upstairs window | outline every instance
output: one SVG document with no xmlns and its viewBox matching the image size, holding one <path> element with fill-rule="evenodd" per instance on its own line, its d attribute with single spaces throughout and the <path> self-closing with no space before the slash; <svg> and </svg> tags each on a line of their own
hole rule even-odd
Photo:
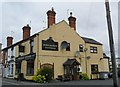
<svg viewBox="0 0 120 87">
<path fill-rule="evenodd" d="M 24 52 L 25 50 L 25 46 L 19 45 L 19 52 Z"/>
<path fill-rule="evenodd" d="M 13 53 L 14 47 L 12 47 L 11 50 L 11 58 L 14 58 L 14 54 Z"/>
<path fill-rule="evenodd" d="M 30 53 L 33 53 L 34 41 L 35 40 L 30 40 Z"/>
<path fill-rule="evenodd" d="M 80 44 L 79 47 L 79 51 L 82 52 L 83 52 L 83 45 Z"/>
<path fill-rule="evenodd" d="M 97 47 L 91 46 L 90 47 L 90 52 L 93 53 L 97 53 Z"/>
<path fill-rule="evenodd" d="M 70 43 L 66 43 L 68 44 L 68 48 L 67 46 L 66 51 L 70 51 Z"/>
</svg>

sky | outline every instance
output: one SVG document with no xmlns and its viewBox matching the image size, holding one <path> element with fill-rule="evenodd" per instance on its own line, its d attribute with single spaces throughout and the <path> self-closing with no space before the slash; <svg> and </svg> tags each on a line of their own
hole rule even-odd
<svg viewBox="0 0 120 87">
<path fill-rule="evenodd" d="M 3 46 L 3 48 L 7 46 L 6 45 L 7 39 L 6 41 L 7 36 L 10 36 L 14 37 L 13 43 L 15 43 L 18 41 L 22 40 L 22 27 L 28 24 L 31 26 L 31 35 L 32 35 L 46 28 L 47 28 L 47 17 L 46 12 L 49 10 L 53 7 L 56 12 L 56 23 L 61 22 L 59 21 L 65 20 L 68 24 L 68 20 L 69 14 L 71 11 L 76 18 L 77 18 L 76 23 L 76 30 L 79 34 L 80 35 L 85 37 L 92 38 L 102 43 L 103 43 L 104 52 L 109 56 L 110 54 L 109 45 L 108 30 L 107 26 L 106 13 L 104 0 L 95 0 L 70 0 L 72 1 L 66 0 L 60 0 L 62 1 L 55 0 L 51 1 L 51 2 L 47 0 L 42 1 L 40 0 L 27 0 L 21 1 L 23 0 L 18 0 L 18 2 L 16 2 L 13 0 L 6 0 L 2 0 L 0 3 L 0 19 L 3 19 L 1 20 L 0 21 L 0 42 L 2 42 Z M 112 24 L 114 39 L 115 48 L 116 56 L 118 56 L 118 0 L 109 0 L 110 2 L 110 8 Z"/>
</svg>

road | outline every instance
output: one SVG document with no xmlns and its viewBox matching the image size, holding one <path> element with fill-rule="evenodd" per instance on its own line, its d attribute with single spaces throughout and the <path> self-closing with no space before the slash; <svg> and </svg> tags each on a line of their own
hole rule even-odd
<svg viewBox="0 0 120 87">
<path fill-rule="evenodd" d="M 82 81 L 84 80 L 76 81 L 70 81 L 64 82 L 54 81 L 50 83 L 47 83 L 43 84 L 31 82 L 25 81 L 19 81 L 8 79 L 4 79 L 6 78 L 2 79 L 2 84 L 3 86 L 1 87 L 17 87 L 15 86 L 20 87 L 48 87 L 46 86 L 51 87 L 81 87 L 79 86 L 84 87 L 114 87 L 112 86 L 113 84 L 112 79 L 106 80 L 94 80 Z M 119 79 L 119 85 L 120 83 L 120 77 Z"/>
</svg>

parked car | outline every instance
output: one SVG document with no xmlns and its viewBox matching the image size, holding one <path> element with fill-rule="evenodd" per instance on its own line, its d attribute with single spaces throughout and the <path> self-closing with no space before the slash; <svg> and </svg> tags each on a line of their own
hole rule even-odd
<svg viewBox="0 0 120 87">
<path fill-rule="evenodd" d="M 118 77 L 120 77 L 120 70 L 118 70 Z"/>
<path fill-rule="evenodd" d="M 112 78 L 113 74 L 112 72 L 109 72 L 108 75 L 109 78 Z M 120 70 L 118 70 L 117 73 L 118 73 L 118 77 L 120 77 Z"/>
<path fill-rule="evenodd" d="M 108 75 L 109 78 L 112 78 L 113 74 L 112 72 L 109 72 Z"/>
</svg>

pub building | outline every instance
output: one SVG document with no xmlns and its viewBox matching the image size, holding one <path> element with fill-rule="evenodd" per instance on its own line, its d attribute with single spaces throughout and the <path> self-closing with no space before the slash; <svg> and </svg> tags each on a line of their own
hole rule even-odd
<svg viewBox="0 0 120 87">
<path fill-rule="evenodd" d="M 55 19 L 56 13 L 53 8 L 47 12 L 47 18 L 48 24 L 47 28 L 39 32 L 34 34 L 35 35 L 30 36 L 30 32 L 31 28 L 28 24 L 22 28 L 23 30 L 23 40 L 20 41 L 12 45 L 13 47 L 14 45 L 15 53 L 14 72 L 14 78 L 16 78 L 18 73 L 23 73 L 25 79 L 30 80 L 32 79 L 32 76 L 36 74 L 37 70 L 45 66 L 51 67 L 53 71 L 53 79 L 59 78 L 57 77 L 61 75 L 63 76 L 68 74 L 72 77 L 71 80 L 79 80 L 78 73 L 87 73 L 90 79 L 95 79 L 99 78 L 99 73 L 102 72 L 109 72 L 109 68 L 108 59 L 103 56 L 104 51 L 103 50 L 103 44 L 93 39 L 80 36 L 76 31 L 76 18 L 72 16 L 72 13 L 70 13 L 70 17 L 68 19 L 69 24 L 64 20 L 61 21 L 57 23 L 56 24 Z M 8 48 L 3 49 L 4 50 Z"/>
</svg>

